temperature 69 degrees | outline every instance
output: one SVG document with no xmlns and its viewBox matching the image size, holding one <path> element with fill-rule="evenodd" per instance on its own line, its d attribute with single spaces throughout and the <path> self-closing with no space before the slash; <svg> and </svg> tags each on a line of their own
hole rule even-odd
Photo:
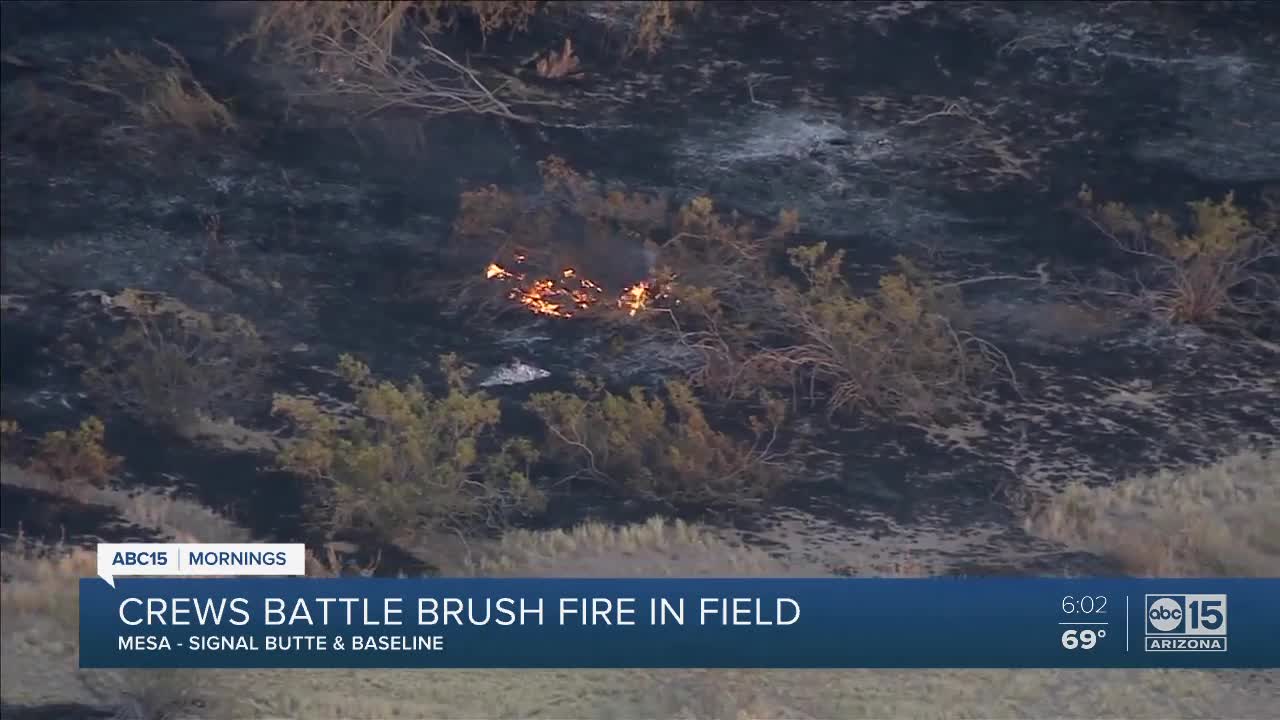
<svg viewBox="0 0 1280 720">
<path fill-rule="evenodd" d="M 1106 637 L 1109 623 L 1107 609 L 1108 597 L 1100 595 L 1084 595 L 1080 596 L 1064 596 L 1061 605 L 1063 620 L 1058 623 L 1061 631 L 1060 645 L 1067 650 L 1090 650 L 1096 647 L 1099 641 Z"/>
</svg>

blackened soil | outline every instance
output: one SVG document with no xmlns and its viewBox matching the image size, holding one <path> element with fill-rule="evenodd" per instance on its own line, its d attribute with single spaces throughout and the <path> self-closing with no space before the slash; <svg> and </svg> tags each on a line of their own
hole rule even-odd
<svg viewBox="0 0 1280 720">
<path fill-rule="evenodd" d="M 270 450 L 213 446 L 138 423 L 87 396 L 71 347 L 95 347 L 121 317 L 113 302 L 126 287 L 151 291 L 202 312 L 236 312 L 253 320 L 273 350 L 271 390 L 340 397 L 328 369 L 346 351 L 393 378 L 426 372 L 441 353 L 454 352 L 488 371 L 516 357 L 551 372 L 551 378 L 494 391 L 513 407 L 534 390 L 567 387 L 572 370 L 600 372 L 616 383 L 651 382 L 669 368 L 673 349 L 636 343 L 620 358 L 606 350 L 615 332 L 587 322 L 455 316 L 424 288 L 481 270 L 454 262 L 446 251 L 460 191 L 490 184 L 536 194 L 539 161 L 554 153 L 608 186 L 684 198 L 708 193 L 719 207 L 766 221 L 787 207 L 800 211 L 804 237 L 846 249 L 851 277 L 869 283 L 901 252 L 950 280 L 1004 273 L 1045 279 L 973 285 L 967 295 L 980 332 L 1007 353 L 1019 384 L 992 388 L 967 417 L 945 424 L 862 419 L 832 424 L 816 408 L 793 433 L 795 484 L 763 512 L 710 514 L 769 546 L 816 555 L 834 569 L 858 566 L 850 556 L 895 544 L 961 573 L 1111 572 L 1100 560 L 1071 555 L 1020 533 L 1010 498 L 1075 479 L 1097 482 L 1280 442 L 1280 350 L 1258 337 L 1158 325 L 1105 294 L 1104 277 L 1131 267 L 1066 207 L 1082 184 L 1146 211 L 1235 190 L 1240 204 L 1256 210 L 1262 190 L 1280 182 L 1280 18 L 1272 3 L 713 3 L 654 57 L 620 58 L 616 40 L 626 32 L 584 11 L 539 20 L 528 35 L 482 48 L 466 27 L 443 41 L 450 50 L 470 49 L 476 66 L 516 75 L 559 101 L 533 124 L 391 112 L 362 118 L 332 106 L 284 102 L 284 86 L 310 80 L 224 47 L 245 20 L 221 3 L 3 4 L 4 63 L 3 252 L 3 413 L 32 434 L 72 425 L 91 411 L 106 416 L 111 449 L 127 458 L 122 487 L 171 487 L 227 514 L 263 538 L 305 537 L 299 481 L 271 469 Z M 175 46 L 214 95 L 228 99 L 242 128 L 198 138 L 162 129 L 122 133 L 120 113 L 106 98 L 70 91 L 61 80 L 81 62 L 116 47 L 154 54 L 153 37 Z M 113 538 L 118 517 L 5 486 L 3 531 Z M 535 528 L 595 517 L 623 521 L 665 509 L 621 500 L 597 488 L 565 484 Z M 530 76 L 527 58 L 572 36 L 586 71 L 581 79 L 555 83 Z M 25 102 L 36 92 L 69 95 L 59 124 L 31 121 Z M 283 431 L 264 398 L 236 421 L 271 438 Z M 388 552 L 387 573 L 415 567 Z M 205 229 L 212 215 L 222 223 L 217 244 Z M 1089 300 L 1088 319 L 1062 311 Z"/>
</svg>

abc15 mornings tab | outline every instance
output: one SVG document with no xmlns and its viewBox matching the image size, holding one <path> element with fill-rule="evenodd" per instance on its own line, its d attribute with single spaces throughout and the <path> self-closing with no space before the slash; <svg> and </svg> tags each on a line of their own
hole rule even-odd
<svg viewBox="0 0 1280 720">
<path fill-rule="evenodd" d="M 1144 604 L 1145 650 L 1149 652 L 1225 652 L 1227 648 L 1227 594 L 1146 594 Z"/>
</svg>

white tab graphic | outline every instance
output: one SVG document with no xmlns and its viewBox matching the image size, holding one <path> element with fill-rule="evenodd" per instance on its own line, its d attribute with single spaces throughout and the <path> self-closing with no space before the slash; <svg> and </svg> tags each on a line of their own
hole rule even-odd
<svg viewBox="0 0 1280 720">
<path fill-rule="evenodd" d="M 114 575 L 147 576 L 178 575 L 179 552 L 180 544 L 138 543 L 107 544 L 98 544 L 97 555 L 97 573 L 114 589 Z"/>
<path fill-rule="evenodd" d="M 135 543 L 112 544 L 98 544 L 97 570 L 99 576 L 114 588 L 114 576 L 305 576 L 305 544 L 263 543 Z"/>
</svg>

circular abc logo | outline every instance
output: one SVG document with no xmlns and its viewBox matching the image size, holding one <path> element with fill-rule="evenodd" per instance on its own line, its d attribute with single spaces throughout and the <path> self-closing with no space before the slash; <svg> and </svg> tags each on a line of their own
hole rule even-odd
<svg viewBox="0 0 1280 720">
<path fill-rule="evenodd" d="M 1165 597 L 1156 600 L 1150 604 L 1147 613 L 1148 621 L 1153 629 L 1160 632 L 1168 632 L 1176 630 L 1182 625 L 1184 614 L 1181 603 L 1172 598 Z"/>
</svg>

